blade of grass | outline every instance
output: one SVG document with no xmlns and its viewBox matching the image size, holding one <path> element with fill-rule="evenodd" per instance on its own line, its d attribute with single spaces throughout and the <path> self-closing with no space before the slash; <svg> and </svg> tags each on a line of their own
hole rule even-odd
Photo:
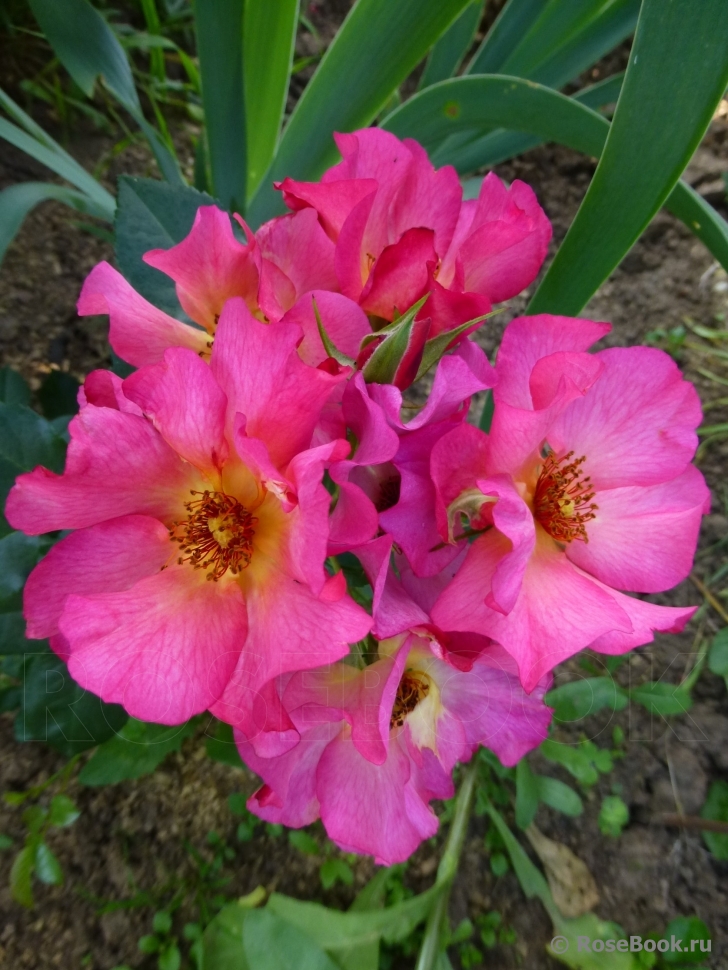
<svg viewBox="0 0 728 970">
<path fill-rule="evenodd" d="M 269 166 L 276 149 L 287 98 L 299 12 L 299 0 L 247 0 L 245 5 L 244 38 L 245 103 L 247 130 L 248 166 L 247 196 L 251 198 Z"/>
<path fill-rule="evenodd" d="M 550 60 L 559 60 L 562 49 L 579 41 L 585 33 L 596 28 L 598 34 L 603 29 L 604 17 L 620 7 L 630 6 L 635 8 L 635 22 L 640 0 L 549 0 L 539 16 L 499 69 L 500 73 L 541 80 L 537 73 L 540 66 Z"/>
<path fill-rule="evenodd" d="M 416 970 L 434 970 L 438 963 L 438 958 L 444 949 L 443 940 L 447 930 L 447 915 L 451 886 L 457 872 L 467 830 L 474 797 L 477 772 L 476 764 L 472 764 L 467 769 L 456 798 L 454 814 L 444 851 L 438 867 L 436 884 L 444 887 L 429 913 L 425 929 L 425 934 L 416 965 Z"/>
<path fill-rule="evenodd" d="M 486 130 L 497 126 L 537 135 L 545 141 L 554 141 L 596 157 L 600 154 L 609 130 L 609 122 L 599 114 L 577 101 L 544 86 L 520 78 L 497 75 L 460 77 L 443 82 L 417 94 L 383 120 L 382 126 L 399 136 L 416 138 L 427 149 L 462 131 Z"/>
<path fill-rule="evenodd" d="M 420 90 L 455 75 L 470 47 L 483 14 L 484 0 L 473 0 L 463 11 L 436 43 L 429 56 L 418 86 Z"/>
<path fill-rule="evenodd" d="M 680 181 L 670 195 L 665 205 L 668 210 L 685 224 L 704 244 L 728 271 L 728 225 L 721 215 L 695 190 L 685 182 Z"/>
<path fill-rule="evenodd" d="M 634 46 L 617 108 L 597 170 L 574 222 L 528 308 L 529 313 L 552 312 L 577 315 L 638 238 L 670 194 L 704 134 L 728 82 L 728 5 L 722 0 L 705 0 L 697 6 L 690 0 L 643 0 Z"/>
<path fill-rule="evenodd" d="M 71 158 L 52 137 L 28 115 L 16 103 L 5 91 L 0 88 L 0 106 L 12 119 L 19 126 L 48 149 L 66 157 Z"/>
<path fill-rule="evenodd" d="M 97 204 L 99 213 L 103 213 L 102 217 L 112 221 L 115 209 L 115 201 L 109 193 L 67 153 L 60 151 L 53 151 L 4 118 L 0 118 L 0 136 L 44 165 L 82 191 Z"/>
<path fill-rule="evenodd" d="M 161 25 L 156 5 L 155 0 L 140 0 L 148 31 L 151 36 L 157 36 L 161 35 Z M 166 80 L 166 73 L 164 55 L 163 49 L 156 47 L 152 47 L 149 52 L 150 56 L 150 70 L 152 75 L 162 82 Z"/>
<path fill-rule="evenodd" d="M 554 46 L 552 33 L 548 30 L 538 30 L 537 37 L 541 37 L 540 45 L 532 45 L 532 56 L 528 59 L 521 57 L 512 68 L 502 65 L 497 69 L 498 73 L 525 77 L 550 87 L 560 89 L 605 55 L 634 31 L 639 12 L 640 0 L 613 0 L 608 6 L 590 3 L 591 18 L 579 21 L 573 30 L 560 39 L 560 43 Z M 496 144 L 499 138 L 505 137 L 502 130 L 488 133 L 480 131 L 477 139 L 473 133 L 451 137 L 446 149 L 452 153 L 471 144 L 470 156 L 478 156 L 481 140 L 489 139 L 482 148 L 490 147 L 490 135 Z M 574 18 L 575 11 L 573 1 L 569 0 L 562 9 Z M 540 25 L 544 19 L 543 15 L 537 19 Z M 507 145 L 513 137 L 507 136 Z M 583 7 L 584 3 L 578 0 L 578 5 Z M 549 3 L 549 9 L 553 9 L 553 3 Z M 496 73 L 495 68 L 487 73 Z M 544 26 L 549 27 L 548 19 Z"/>
<path fill-rule="evenodd" d="M 32 11 L 57 56 L 76 83 L 87 96 L 92 97 L 98 75 L 103 75 L 106 86 L 125 107 L 141 110 L 129 62 L 118 40 L 100 13 L 85 0 L 29 0 Z"/>
<path fill-rule="evenodd" d="M 144 117 L 127 55 L 113 31 L 98 11 L 86 0 L 29 0 L 33 13 L 57 56 L 73 79 L 89 98 L 93 96 L 96 80 L 101 77 L 106 87 L 135 120 L 148 140 L 163 174 L 170 181 L 183 183 L 175 155 Z"/>
<path fill-rule="evenodd" d="M 500 12 L 471 61 L 467 69 L 467 74 L 490 74 L 500 72 L 504 63 L 533 24 L 539 17 L 547 4 L 547 0 L 508 0 Z"/>
<path fill-rule="evenodd" d="M 431 160 L 436 167 L 452 163 L 460 174 L 466 174 L 480 168 L 491 166 L 525 152 L 544 143 L 543 139 L 523 133 L 498 129 L 483 135 L 476 133 L 468 143 L 457 142 L 455 138 L 449 138 L 430 153 Z M 623 71 L 591 86 L 584 88 L 573 96 L 573 100 L 595 110 L 617 102 L 624 76 Z"/>
<path fill-rule="evenodd" d="M 49 199 L 60 201 L 85 214 L 108 219 L 108 215 L 86 195 L 69 188 L 50 183 L 32 182 L 24 182 L 7 188 L 0 192 L 0 262 L 2 262 L 8 247 L 14 238 L 28 213 L 38 204 Z"/>
<path fill-rule="evenodd" d="M 243 63 L 244 0 L 195 0 L 194 4 L 206 131 L 214 193 L 227 209 L 244 212 L 246 196 L 247 149 Z"/>
<path fill-rule="evenodd" d="M 540 83 L 560 89 L 605 56 L 634 32 L 638 18 L 641 0 L 615 0 L 597 17 L 587 23 L 582 30 L 575 33 L 536 65 L 529 76 Z"/>
</svg>

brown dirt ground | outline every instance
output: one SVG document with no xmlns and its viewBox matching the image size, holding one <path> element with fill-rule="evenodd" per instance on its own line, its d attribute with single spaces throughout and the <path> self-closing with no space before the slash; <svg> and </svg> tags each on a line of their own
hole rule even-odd
<svg viewBox="0 0 728 970">
<path fill-rule="evenodd" d="M 79 822 L 49 839 L 67 874 L 64 887 L 37 887 L 37 907 L 30 913 L 12 902 L 7 885 L 12 853 L 0 854 L 0 967 L 107 970 L 121 963 L 147 970 L 155 961 L 138 953 L 137 938 L 151 931 L 151 915 L 195 869 L 186 842 L 210 859 L 205 836 L 214 829 L 236 853 L 223 872 L 231 879 L 224 891 L 233 898 L 258 886 L 345 906 L 374 870 L 368 859 L 355 864 L 355 887 L 322 892 L 316 872 L 323 856 L 306 856 L 289 846 L 286 837 L 260 833 L 247 844 L 235 841 L 236 820 L 226 804 L 229 793 L 252 791 L 254 778 L 205 757 L 203 728 L 151 776 L 99 790 L 72 783 L 69 791 L 83 812 Z M 673 916 L 695 914 L 707 922 L 713 937 L 712 970 L 728 969 L 728 865 L 712 859 L 699 836 L 649 824 L 653 814 L 678 810 L 696 814 L 712 779 L 728 777 L 728 699 L 723 681 L 704 670 L 694 690 L 695 705 L 688 716 L 665 721 L 635 707 L 613 715 L 595 715 L 576 727 L 558 729 L 559 740 L 575 740 L 582 732 L 609 748 L 613 726 L 620 725 L 626 734 L 625 755 L 585 798 L 585 814 L 573 821 L 542 806 L 536 822 L 545 833 L 570 846 L 589 866 L 600 889 L 599 916 L 619 922 L 628 933 L 661 932 Z M 57 367 L 79 376 L 109 362 L 104 325 L 75 317 L 74 304 L 84 277 L 97 260 L 110 257 L 110 246 L 75 228 L 66 210 L 51 202 L 30 215 L 0 271 L 0 353 L 3 363 L 18 368 L 36 388 L 49 369 Z M 691 322 L 726 330 L 728 279 L 697 240 L 669 215 L 662 212 L 585 310 L 585 316 L 612 321 L 614 329 L 606 343 L 641 343 L 649 332 Z M 540 903 L 526 901 L 512 872 L 496 880 L 483 845 L 484 821 L 473 819 L 450 909 L 455 922 L 497 908 L 517 933 L 516 944 L 488 951 L 487 967 L 544 970 L 558 966 L 543 950 L 553 931 Z M 533 186 L 554 225 L 555 245 L 562 239 L 594 172 L 594 162 L 562 148 L 543 147 L 496 169 L 505 179 L 522 178 Z M 617 674 L 627 684 L 661 677 L 678 683 L 698 640 L 723 625 L 715 611 L 704 609 L 682 636 L 662 637 L 637 653 Z M 705 522 L 695 574 L 707 580 L 725 560 L 728 495 L 725 475 L 728 444 L 725 439 L 704 444 L 698 459 L 713 491 L 713 510 Z M 0 715 L 0 790 L 24 789 L 42 782 L 63 765 L 62 757 L 40 744 L 14 742 L 10 715 Z M 728 364 L 689 329 L 679 361 L 700 391 L 710 424 L 728 421 L 725 401 Z M 727 215 L 719 179 L 728 166 L 728 117 L 717 118 L 688 171 L 688 179 Z M 619 840 L 602 836 L 596 823 L 602 796 L 618 790 L 630 808 L 631 822 Z M 437 861 L 437 845 L 427 844 L 411 859 L 404 881 L 416 892 L 430 884 Z M 22 179 L 46 176 L 22 155 L 1 144 L 0 187 Z M 105 138 L 88 132 L 70 146 L 78 158 L 89 164 L 109 148 Z M 526 304 L 521 297 L 482 331 L 479 340 L 492 352 L 507 320 Z M 107 171 L 109 185 L 118 170 L 148 171 L 148 157 L 138 146 L 114 161 Z M 17 839 L 23 836 L 19 810 L 0 805 L 0 831 Z M 701 601 L 695 588 L 687 582 L 658 601 L 677 605 Z M 176 925 L 197 917 L 193 901 L 186 902 L 175 916 Z M 573 678 L 580 671 L 574 660 L 557 671 L 557 682 Z M 132 906 L 142 890 L 154 897 L 154 905 Z M 534 769 L 569 778 L 534 759 Z M 397 955 L 393 967 L 412 965 Z"/>
</svg>

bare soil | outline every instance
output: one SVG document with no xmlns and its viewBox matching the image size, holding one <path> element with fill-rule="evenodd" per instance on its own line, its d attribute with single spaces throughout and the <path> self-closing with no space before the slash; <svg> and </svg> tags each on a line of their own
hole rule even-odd
<svg viewBox="0 0 728 970">
<path fill-rule="evenodd" d="M 36 886 L 37 908 L 27 912 L 12 901 L 7 884 L 13 852 L 0 853 L 0 967 L 107 970 L 121 964 L 149 970 L 156 962 L 138 952 L 137 938 L 151 931 L 151 914 L 184 885 L 194 886 L 197 867 L 191 849 L 211 860 L 208 832 L 216 831 L 234 851 L 222 870 L 230 880 L 222 891 L 234 898 L 259 886 L 345 907 L 375 869 L 368 859 L 355 863 L 355 885 L 323 892 L 317 873 L 323 856 L 306 856 L 262 827 L 250 842 L 236 841 L 237 820 L 227 805 L 228 794 L 253 791 L 254 777 L 210 760 L 204 751 L 204 727 L 154 774 L 104 789 L 69 786 L 83 814 L 74 826 L 49 837 L 67 875 L 63 887 Z M 625 733 L 624 755 L 585 797 L 585 814 L 574 820 L 542 807 L 536 821 L 544 833 L 568 845 L 590 868 L 601 892 L 596 912 L 634 934 L 660 933 L 673 916 L 695 914 L 709 924 L 714 944 L 709 966 L 716 970 L 728 969 L 728 864 L 715 861 L 698 834 L 669 829 L 652 821 L 661 812 L 698 813 L 712 780 L 728 777 L 728 698 L 724 682 L 705 669 L 693 692 L 695 705 L 686 717 L 663 720 L 633 705 L 619 714 L 600 714 L 555 734 L 559 740 L 575 741 L 582 733 L 608 748 L 616 725 Z M 60 368 L 82 378 L 91 368 L 110 364 L 104 324 L 75 316 L 75 302 L 84 277 L 98 260 L 112 257 L 110 245 L 76 227 L 67 209 L 50 202 L 30 215 L 0 270 L 0 358 L 22 372 L 36 389 L 49 369 Z M 642 344 L 656 331 L 685 326 L 687 335 L 678 350 L 680 363 L 701 394 L 710 425 L 728 421 L 728 360 L 713 354 L 714 345 L 692 333 L 691 323 L 727 331 L 728 279 L 699 242 L 669 214 L 661 213 L 583 313 L 614 324 L 607 344 Z M 497 908 L 516 933 L 516 943 L 487 951 L 488 968 L 542 970 L 559 966 L 544 952 L 553 930 L 539 902 L 526 901 L 512 872 L 496 879 L 483 843 L 485 821 L 473 818 L 452 900 L 453 922 Z M 594 162 L 567 150 L 546 145 L 496 170 L 505 179 L 521 178 L 533 186 L 554 226 L 554 250 L 568 228 L 594 171 Z M 617 675 L 626 685 L 662 677 L 677 684 L 692 663 L 696 643 L 725 624 L 714 610 L 705 608 L 681 636 L 658 636 L 655 643 L 638 651 Z M 719 438 L 702 446 L 697 460 L 713 491 L 713 510 L 705 520 L 695 574 L 706 581 L 725 563 L 728 530 L 727 441 Z M 0 790 L 22 790 L 42 782 L 61 767 L 65 759 L 42 744 L 14 742 L 11 715 L 0 715 Z M 720 177 L 728 168 L 728 117 L 716 118 L 686 177 L 728 216 Z M 596 823 L 602 796 L 618 792 L 630 808 L 630 823 L 618 840 L 602 835 Z M 0 142 L 0 186 L 46 175 L 24 156 Z M 403 879 L 416 892 L 431 883 L 438 858 L 438 841 L 424 845 L 412 859 Z M 481 330 L 478 340 L 492 353 L 506 322 L 526 305 L 523 296 Z M 92 132 L 69 146 L 81 161 L 92 165 L 108 148 L 108 140 Z M 117 170 L 152 171 L 146 154 L 136 147 L 107 168 L 110 185 Z M 19 841 L 23 833 L 19 810 L 0 804 L 0 831 Z M 677 605 L 703 601 L 696 588 L 688 582 L 656 600 Z M 176 928 L 198 916 L 192 890 L 175 915 Z M 557 683 L 583 674 L 575 659 L 557 670 Z M 568 776 L 534 758 L 533 768 L 569 780 Z M 407 957 L 394 955 L 394 968 L 413 965 Z M 719 583 L 712 590 L 728 607 Z"/>
</svg>

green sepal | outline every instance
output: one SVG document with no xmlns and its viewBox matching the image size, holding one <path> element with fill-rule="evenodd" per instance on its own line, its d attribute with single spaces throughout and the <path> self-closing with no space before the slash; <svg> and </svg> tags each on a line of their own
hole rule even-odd
<svg viewBox="0 0 728 970">
<path fill-rule="evenodd" d="M 416 338 L 415 321 L 417 314 L 427 300 L 428 293 L 396 321 L 381 330 L 375 337 L 384 334 L 384 338 L 363 367 L 362 372 L 367 383 L 393 384 L 406 386 L 414 380 L 419 369 L 419 359 L 417 367 L 413 366 L 413 360 L 419 356 L 412 337 Z M 428 321 L 417 321 L 418 324 L 429 326 Z M 412 379 L 407 380 L 407 372 L 413 372 Z M 372 340 L 365 338 L 364 346 Z M 421 346 L 424 350 L 424 340 Z"/>
<path fill-rule="evenodd" d="M 342 366 L 355 367 L 355 361 L 340 351 L 336 347 L 329 336 L 323 324 L 315 299 L 312 299 L 312 304 L 319 334 L 327 355 L 335 360 Z"/>
<path fill-rule="evenodd" d="M 432 368 L 444 355 L 456 339 L 463 334 L 479 325 L 487 319 L 502 311 L 498 309 L 474 318 L 454 328 L 429 339 L 425 343 L 421 362 L 418 370 L 416 379 L 418 380 Z"/>
</svg>

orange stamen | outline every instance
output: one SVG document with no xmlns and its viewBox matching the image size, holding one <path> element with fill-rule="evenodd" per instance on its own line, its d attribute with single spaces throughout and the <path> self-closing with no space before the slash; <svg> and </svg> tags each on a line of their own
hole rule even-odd
<svg viewBox="0 0 728 970">
<path fill-rule="evenodd" d="M 234 498 L 223 493 L 207 491 L 201 492 L 192 491 L 191 495 L 200 497 L 184 504 L 189 516 L 186 521 L 174 523 L 172 540 L 180 544 L 181 555 L 178 560 L 179 565 L 188 561 L 194 568 L 208 570 L 207 579 L 216 582 L 229 570 L 234 576 L 250 564 L 253 550 L 254 527 L 258 520 Z"/>
<path fill-rule="evenodd" d="M 534 515 L 546 532 L 558 542 L 567 543 L 576 540 L 588 542 L 586 523 L 595 518 L 595 512 L 599 507 L 591 501 L 595 495 L 589 477 L 582 477 L 581 467 L 586 460 L 585 456 L 573 460 L 573 450 L 557 460 L 553 452 L 549 451 L 544 461 L 536 487 L 534 499 Z"/>
<path fill-rule="evenodd" d="M 421 678 L 411 671 L 405 671 L 400 681 L 397 692 L 390 721 L 390 728 L 401 727 L 408 715 L 416 708 L 418 704 L 429 693 L 429 681 L 425 678 Z"/>
</svg>

